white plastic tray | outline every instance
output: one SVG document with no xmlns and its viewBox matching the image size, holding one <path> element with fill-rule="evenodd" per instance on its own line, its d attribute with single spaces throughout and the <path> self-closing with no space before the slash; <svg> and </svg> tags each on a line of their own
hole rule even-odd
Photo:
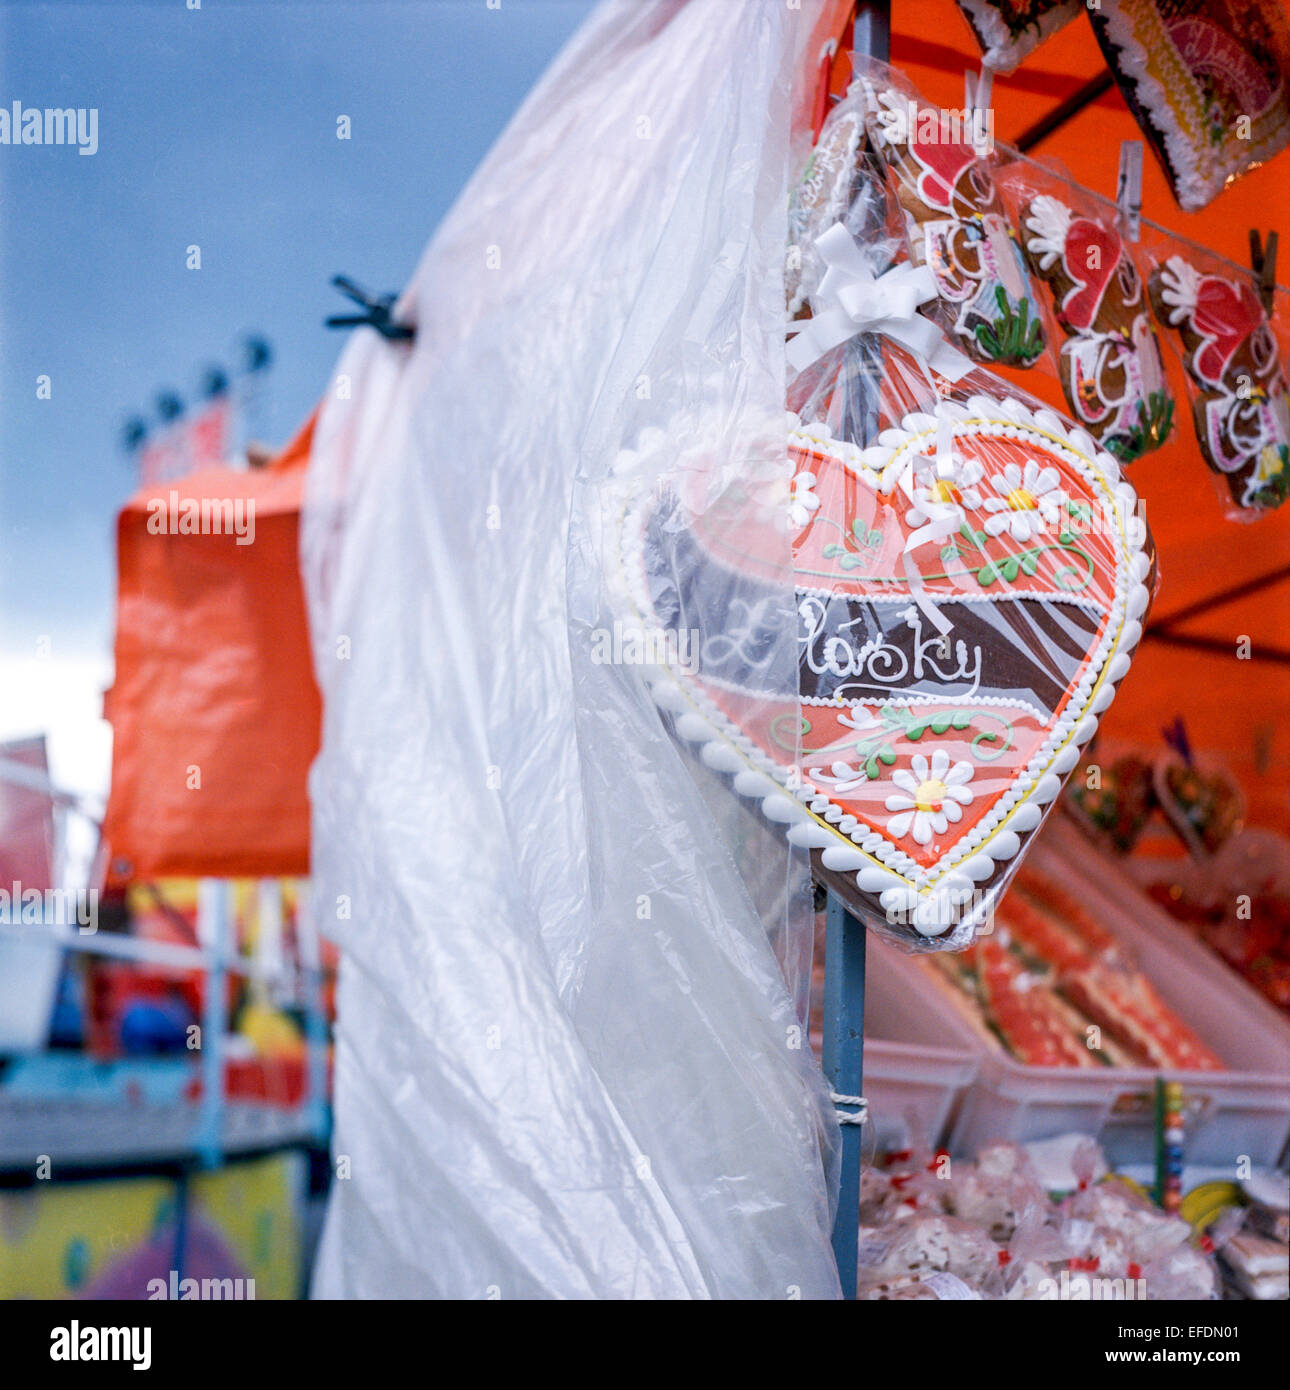
<svg viewBox="0 0 1290 1390">
<path fill-rule="evenodd" d="M 1166 1003 L 1228 1064 L 1227 1072 L 1168 1072 L 1185 1087 L 1186 1162 L 1226 1168 L 1236 1177 L 1243 1158 L 1254 1167 L 1276 1163 L 1290 1133 L 1290 1027 L 1276 1009 L 1201 945 L 1187 938 L 1119 869 L 1085 841 L 1076 828 L 1055 816 L 1032 851 L 1030 863 L 1074 892 L 1132 952 Z M 1098 1137 L 1112 1163 L 1151 1162 L 1154 1154 L 1154 1083 L 1160 1072 L 1142 1068 L 1059 1069 L 1018 1064 L 956 1014 L 919 965 L 871 936 L 867 964 L 866 1035 L 889 1042 L 968 1051 L 979 1058 L 979 1067 L 954 1118 L 949 1147 L 967 1155 L 994 1139 L 1028 1141 L 1074 1130 Z"/>
<path fill-rule="evenodd" d="M 981 1063 L 976 1053 L 965 1049 L 887 1041 L 866 1038 L 863 1066 L 863 1087 L 878 1148 L 885 1151 L 920 1146 L 935 1148 L 946 1140 L 952 1121 Z"/>
</svg>

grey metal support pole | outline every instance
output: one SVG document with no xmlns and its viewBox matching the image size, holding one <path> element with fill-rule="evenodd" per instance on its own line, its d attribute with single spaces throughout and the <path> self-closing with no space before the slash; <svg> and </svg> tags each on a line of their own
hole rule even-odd
<svg viewBox="0 0 1290 1390">
<path fill-rule="evenodd" d="M 890 33 L 891 5 L 890 0 L 861 0 L 857 5 L 853 34 L 853 49 L 856 53 L 885 62 L 890 61 Z"/>
</svg>

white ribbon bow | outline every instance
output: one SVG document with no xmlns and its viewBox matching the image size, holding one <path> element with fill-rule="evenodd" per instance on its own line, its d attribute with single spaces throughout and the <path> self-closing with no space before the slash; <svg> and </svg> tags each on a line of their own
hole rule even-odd
<svg viewBox="0 0 1290 1390">
<path fill-rule="evenodd" d="M 822 310 L 806 322 L 787 347 L 787 363 L 798 373 L 832 349 L 861 331 L 880 333 L 903 345 L 925 361 L 930 368 L 951 381 L 956 381 L 972 367 L 971 361 L 948 344 L 935 324 L 916 313 L 920 305 L 937 296 L 935 281 L 929 266 L 896 265 L 876 278 L 869 269 L 863 252 L 840 221 L 826 230 L 813 244 L 827 269 L 815 297 Z"/>
</svg>

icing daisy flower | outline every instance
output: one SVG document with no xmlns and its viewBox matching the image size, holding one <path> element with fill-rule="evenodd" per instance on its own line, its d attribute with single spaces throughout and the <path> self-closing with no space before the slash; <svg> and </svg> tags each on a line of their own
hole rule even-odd
<svg viewBox="0 0 1290 1390">
<path fill-rule="evenodd" d="M 831 773 L 826 773 L 820 768 L 808 768 L 807 775 L 813 782 L 831 784 L 835 795 L 844 795 L 862 788 L 868 784 L 869 778 L 863 767 L 857 767 L 841 761 L 836 761 L 831 766 Z"/>
<path fill-rule="evenodd" d="M 1025 461 L 1024 469 L 1011 462 L 990 482 L 999 496 L 985 499 L 983 509 L 989 513 L 984 528 L 989 536 L 998 536 L 1007 531 L 1016 542 L 1025 543 L 1042 534 L 1046 525 L 1056 524 L 1065 495 L 1060 486 L 1060 475 L 1053 466 L 1041 467 L 1032 459 Z"/>
<path fill-rule="evenodd" d="M 932 511 L 941 512 L 945 506 L 953 506 L 962 518 L 966 510 L 978 510 L 984 505 L 982 495 L 977 485 L 984 476 L 984 467 L 978 459 L 956 459 L 952 477 L 942 478 L 929 471 L 923 475 L 924 480 L 914 487 L 914 504 L 906 513 L 906 523 L 912 527 L 920 527 L 933 519 Z"/>
<path fill-rule="evenodd" d="M 788 500 L 788 513 L 791 524 L 798 529 L 806 526 L 820 506 L 820 500 L 814 491 L 817 480 L 816 475 L 808 471 L 795 474 L 791 483 Z"/>
<path fill-rule="evenodd" d="M 882 720 L 863 706 L 858 705 L 845 712 L 840 712 L 837 717 L 839 724 L 859 732 L 864 732 L 882 727 Z"/>
<path fill-rule="evenodd" d="M 968 761 L 952 762 L 945 750 L 937 750 L 930 760 L 918 753 L 911 759 L 911 771 L 900 770 L 892 774 L 892 783 L 901 790 L 886 798 L 886 809 L 897 813 L 888 822 L 887 828 L 893 838 L 899 839 L 911 833 L 917 844 L 928 844 L 934 834 L 945 834 L 949 823 L 961 820 L 962 808 L 973 800 L 973 792 L 965 785 L 974 775 L 974 766 Z"/>
</svg>

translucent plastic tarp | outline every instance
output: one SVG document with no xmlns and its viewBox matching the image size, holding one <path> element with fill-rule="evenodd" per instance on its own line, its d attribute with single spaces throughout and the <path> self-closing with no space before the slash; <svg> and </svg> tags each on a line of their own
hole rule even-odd
<svg viewBox="0 0 1290 1390">
<path fill-rule="evenodd" d="M 751 574 L 696 566 L 687 548 L 696 525 L 717 545 L 783 511 L 791 484 L 784 419 L 784 242 L 795 73 L 813 64 L 821 6 L 627 0 L 599 9 L 518 114 L 431 244 L 398 310 L 419 326 L 411 348 L 357 335 L 342 358 L 320 415 L 301 531 L 323 717 L 323 746 L 311 777 L 316 915 L 342 948 L 336 1071 L 336 1181 L 314 1282 L 320 1297 L 836 1297 L 828 1191 L 837 1124 L 800 1024 L 811 934 L 805 855 L 759 816 L 756 788 L 734 791 L 722 759 L 686 734 L 683 684 L 662 674 L 741 649 L 763 675 L 739 697 L 751 725 L 795 700 L 797 621 L 789 531 L 770 527 Z M 671 622 L 634 621 L 623 605 L 623 548 L 637 538 Z M 621 524 L 650 498 L 644 534 Z"/>
</svg>

